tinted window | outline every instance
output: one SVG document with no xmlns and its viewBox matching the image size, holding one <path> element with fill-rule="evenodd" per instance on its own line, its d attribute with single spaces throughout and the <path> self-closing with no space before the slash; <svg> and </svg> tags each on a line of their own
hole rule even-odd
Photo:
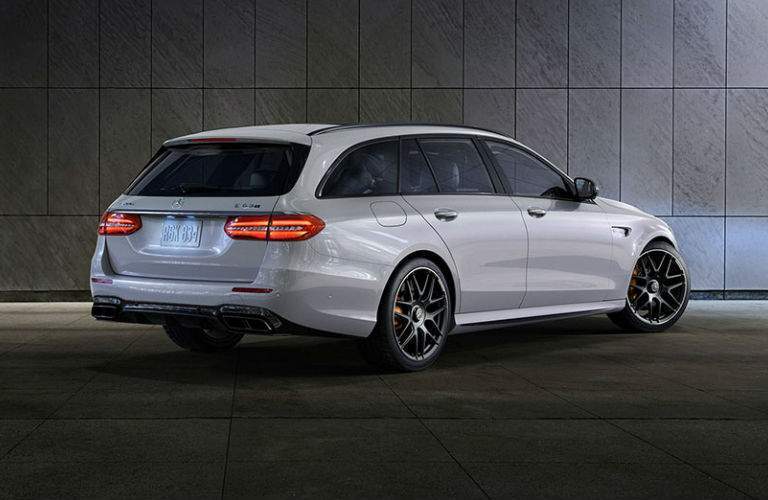
<svg viewBox="0 0 768 500">
<path fill-rule="evenodd" d="M 420 139 L 419 143 L 427 157 L 435 176 L 440 192 L 461 193 L 493 193 L 494 189 L 487 170 L 472 140 L 468 139 Z"/>
<path fill-rule="evenodd" d="M 398 142 L 394 141 L 376 143 L 356 149 L 347 155 L 336 167 L 327 181 L 323 190 L 323 196 L 363 196 L 395 194 L 397 190 Z"/>
<path fill-rule="evenodd" d="M 508 182 L 514 195 L 523 196 L 560 198 L 570 198 L 570 191 L 562 176 L 547 165 L 522 150 L 506 144 L 493 142 L 486 142 Z"/>
<path fill-rule="evenodd" d="M 400 167 L 401 173 L 401 192 L 405 194 L 409 194 L 430 193 L 437 192 L 437 188 L 434 177 L 415 139 L 404 139 L 401 143 L 401 163 Z"/>
<path fill-rule="evenodd" d="M 270 196 L 282 194 L 287 187 L 287 181 L 302 163 L 305 148 L 283 145 L 206 145 L 202 146 L 170 148 L 158 155 L 129 189 L 127 194 L 147 196 Z"/>
</svg>

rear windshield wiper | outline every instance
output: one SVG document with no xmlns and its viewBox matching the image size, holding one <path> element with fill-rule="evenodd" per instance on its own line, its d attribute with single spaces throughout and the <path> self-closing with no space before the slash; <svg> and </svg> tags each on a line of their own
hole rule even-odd
<svg viewBox="0 0 768 500">
<path fill-rule="evenodd" d="M 181 183 L 178 187 L 182 194 L 198 193 L 215 192 L 219 192 L 226 188 L 219 186 L 214 186 L 198 183 Z"/>
</svg>

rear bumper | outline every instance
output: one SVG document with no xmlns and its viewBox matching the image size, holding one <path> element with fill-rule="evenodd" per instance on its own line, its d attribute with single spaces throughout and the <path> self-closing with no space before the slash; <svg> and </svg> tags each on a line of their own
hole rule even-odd
<svg viewBox="0 0 768 500">
<path fill-rule="evenodd" d="M 308 244 L 273 244 L 253 282 L 220 282 L 162 279 L 116 274 L 112 268 L 107 253 L 104 236 L 99 236 L 91 267 L 91 292 L 93 297 L 110 297 L 118 299 L 121 304 L 146 304 L 180 306 L 183 310 L 173 312 L 177 317 L 202 316 L 209 320 L 222 307 L 247 307 L 264 309 L 297 326 L 296 331 L 329 332 L 355 337 L 368 337 L 375 326 L 381 294 L 392 269 L 388 266 L 343 260 L 318 254 Z M 122 316 L 133 322 L 137 319 L 158 323 L 156 319 L 161 313 L 153 306 L 150 311 L 137 311 L 135 305 L 130 305 Z M 242 291 L 241 287 L 263 289 L 266 293 Z"/>
<path fill-rule="evenodd" d="M 94 296 L 91 315 L 98 320 L 145 324 L 176 324 L 189 327 L 197 327 L 224 330 L 241 333 L 268 334 L 284 333 L 329 335 L 330 333 L 311 329 L 291 323 L 268 309 L 262 307 L 227 304 L 219 306 L 211 306 L 184 304 L 171 304 L 144 302 L 128 302 L 116 297 L 104 296 Z"/>
</svg>

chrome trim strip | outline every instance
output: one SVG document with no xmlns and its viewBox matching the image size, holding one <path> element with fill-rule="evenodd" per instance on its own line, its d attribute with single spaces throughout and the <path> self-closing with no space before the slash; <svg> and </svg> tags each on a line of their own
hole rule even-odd
<svg viewBox="0 0 768 500">
<path fill-rule="evenodd" d="M 117 208 L 109 210 L 111 211 L 125 213 L 133 213 L 143 215 L 187 216 L 219 216 L 224 217 L 246 215 L 270 215 L 272 211 L 255 210 L 247 211 L 238 210 L 216 211 L 200 211 L 180 210 L 176 211 L 172 210 L 158 210 L 126 209 Z"/>
</svg>

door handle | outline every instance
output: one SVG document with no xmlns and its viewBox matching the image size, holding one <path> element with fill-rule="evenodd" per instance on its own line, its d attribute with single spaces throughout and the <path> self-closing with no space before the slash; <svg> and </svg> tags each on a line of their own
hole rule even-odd
<svg viewBox="0 0 768 500">
<path fill-rule="evenodd" d="M 445 221 L 451 221 L 457 218 L 459 214 L 454 210 L 446 208 L 439 208 L 434 211 L 435 216 L 438 220 Z"/>
<path fill-rule="evenodd" d="M 536 218 L 540 218 L 546 215 L 547 211 L 544 209 L 537 207 L 528 207 L 527 211 L 529 215 Z"/>
</svg>

